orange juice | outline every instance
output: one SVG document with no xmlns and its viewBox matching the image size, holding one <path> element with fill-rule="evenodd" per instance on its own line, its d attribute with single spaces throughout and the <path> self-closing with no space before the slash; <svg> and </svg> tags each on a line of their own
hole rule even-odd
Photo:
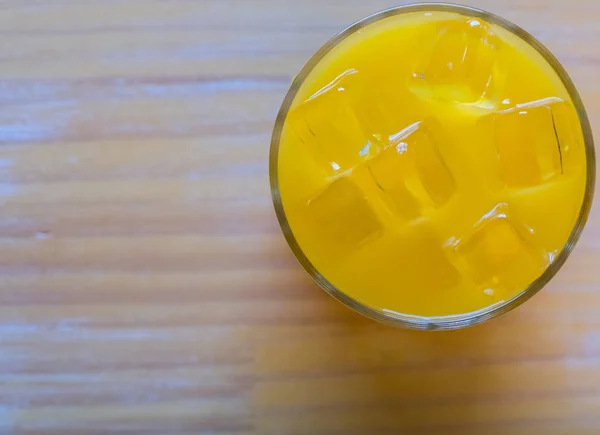
<svg viewBox="0 0 600 435">
<path fill-rule="evenodd" d="M 583 132 L 572 96 L 556 71 L 540 52 L 508 29 L 480 18 L 447 11 L 415 11 L 380 19 L 343 38 L 308 72 L 291 103 L 278 141 L 277 179 L 283 210 L 293 237 L 310 263 L 334 287 L 365 306 L 387 313 L 415 316 L 447 316 L 477 311 L 511 300 L 538 279 L 563 250 L 580 216 L 587 184 L 586 149 Z"/>
</svg>

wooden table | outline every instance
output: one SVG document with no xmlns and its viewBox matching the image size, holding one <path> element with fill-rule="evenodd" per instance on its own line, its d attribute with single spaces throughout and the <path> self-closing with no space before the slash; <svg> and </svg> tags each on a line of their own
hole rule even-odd
<svg viewBox="0 0 600 435">
<path fill-rule="evenodd" d="M 391 0 L 252 0 L 0 0 L 0 434 L 90 435 L 95 434 L 511 434 L 598 434 L 600 430 L 600 215 L 594 211 L 577 250 L 550 286 L 523 307 L 486 325 L 450 333 L 412 332 L 376 324 L 338 304 L 316 287 L 295 260 L 282 237 L 272 208 L 268 180 L 269 139 L 274 118 L 293 75 L 326 39 L 360 17 L 398 3 Z M 464 2 L 495 12 L 525 27 L 549 46 L 569 70 L 587 105 L 592 124 L 600 124 L 599 37 L 600 1 L 483 0 Z"/>
</svg>

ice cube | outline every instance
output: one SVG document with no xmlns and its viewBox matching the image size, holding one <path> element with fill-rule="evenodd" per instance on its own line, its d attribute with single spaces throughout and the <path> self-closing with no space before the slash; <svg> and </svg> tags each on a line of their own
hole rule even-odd
<svg viewBox="0 0 600 435">
<path fill-rule="evenodd" d="M 504 184 L 509 187 L 526 187 L 540 185 L 562 174 L 564 170 L 563 163 L 563 154 L 568 152 L 575 139 L 573 132 L 573 126 L 568 117 L 568 108 L 565 102 L 558 98 L 549 98 L 520 105 L 495 113 L 481 120 L 479 124 L 485 134 L 490 136 L 497 153 L 499 175 Z"/>
<path fill-rule="evenodd" d="M 495 290 L 515 290 L 499 286 L 512 286 L 524 282 L 531 283 L 540 275 L 547 266 L 549 262 L 547 255 L 536 245 L 533 239 L 533 230 L 518 219 L 506 203 L 501 203 L 484 216 L 473 228 L 471 232 L 458 239 L 453 239 L 448 243 L 449 255 L 452 261 L 461 272 L 483 288 Z"/>
<path fill-rule="evenodd" d="M 365 249 L 355 252 L 346 265 L 348 268 L 364 271 L 354 277 L 354 296 L 361 299 L 377 298 L 380 307 L 403 307 L 403 312 L 422 312 L 419 308 L 432 304 L 434 299 L 441 297 L 449 292 L 455 295 L 454 290 L 461 280 L 461 275 L 449 261 L 443 249 L 443 243 L 433 228 L 425 224 L 414 227 L 401 235 L 392 234 L 376 239 Z M 403 273 L 395 273 L 394 279 L 390 279 L 390 271 L 396 271 L 400 266 Z M 405 297 L 409 293 L 414 297 Z"/>
<path fill-rule="evenodd" d="M 444 140 L 441 129 L 434 120 L 429 119 L 412 125 L 395 135 L 390 137 L 388 146 L 376 157 L 370 160 L 367 164 L 370 173 L 374 181 L 382 192 L 387 203 L 391 205 L 393 210 L 409 219 L 418 218 L 426 207 L 438 208 L 445 204 L 455 193 L 456 187 L 454 179 L 439 149 L 440 142 Z"/>
<path fill-rule="evenodd" d="M 323 239 L 334 243 L 339 246 L 348 247 L 356 246 L 381 232 L 382 227 L 366 196 L 350 177 L 344 176 L 334 181 L 320 194 L 308 202 L 309 215 L 314 221 L 315 227 Z"/>
<path fill-rule="evenodd" d="M 289 112 L 287 121 L 299 137 L 302 142 L 308 146 L 312 146 L 319 158 L 327 162 L 327 166 L 335 172 L 342 172 L 353 167 L 376 151 L 376 144 L 378 140 L 381 120 L 377 99 L 367 93 L 358 77 L 360 73 L 355 69 L 349 69 L 341 74 L 328 84 Z"/>
<path fill-rule="evenodd" d="M 417 91 L 430 97 L 448 99 L 463 103 L 473 103 L 485 98 L 489 98 L 494 84 L 500 77 L 495 75 L 494 70 L 500 46 L 499 40 L 487 23 L 478 18 L 471 18 L 461 21 L 447 21 L 443 22 L 437 34 L 433 36 L 433 42 L 423 41 L 424 46 L 430 45 L 413 73 L 412 85 Z M 431 39 L 431 34 L 426 36 Z"/>
<path fill-rule="evenodd" d="M 405 269 L 404 277 L 396 282 L 396 287 L 401 282 L 406 288 L 421 289 L 428 291 L 437 291 L 450 288 L 459 283 L 460 276 L 457 270 L 449 261 L 443 250 L 443 245 L 438 235 L 429 227 L 422 225 L 417 231 L 413 230 L 410 235 L 404 235 L 402 239 L 397 241 L 396 249 L 390 259 L 388 270 L 393 270 L 394 264 L 402 264 Z M 436 273 L 430 273 L 433 269 Z"/>
</svg>

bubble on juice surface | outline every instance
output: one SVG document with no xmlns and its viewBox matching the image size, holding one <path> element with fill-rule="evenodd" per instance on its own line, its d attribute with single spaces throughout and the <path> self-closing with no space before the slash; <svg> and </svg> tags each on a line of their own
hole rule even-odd
<svg viewBox="0 0 600 435">
<path fill-rule="evenodd" d="M 569 114 L 570 108 L 562 99 L 554 97 L 523 104 L 519 104 L 512 108 L 500 111 L 485 117 L 477 125 L 484 138 L 490 141 L 497 156 L 498 174 L 504 185 L 517 188 L 537 186 L 550 181 L 565 173 L 571 149 L 577 145 L 577 136 L 574 130 L 574 126 Z"/>
<path fill-rule="evenodd" d="M 534 231 L 518 218 L 508 204 L 500 203 L 480 219 L 468 233 L 448 241 L 447 246 L 449 257 L 459 270 L 481 288 L 487 290 L 513 291 L 520 289 L 512 287 L 524 282 L 532 282 L 545 270 L 549 263 L 548 255 L 534 241 Z"/>
<path fill-rule="evenodd" d="M 471 18 L 463 20 L 453 20 L 441 22 L 435 35 L 427 34 L 426 39 L 421 42 L 424 48 L 423 56 L 418 62 L 414 70 L 410 84 L 414 91 L 424 97 L 447 99 L 461 103 L 474 103 L 484 99 L 490 99 L 493 93 L 493 89 L 499 86 L 503 76 L 497 72 L 496 66 L 501 45 L 499 38 L 494 34 L 489 24 L 478 18 Z"/>
<path fill-rule="evenodd" d="M 315 228 L 324 242 L 333 242 L 337 247 L 346 248 L 352 248 L 377 236 L 382 230 L 382 226 L 367 197 L 349 176 L 344 176 L 335 180 L 323 191 L 308 202 L 309 217 L 314 221 Z"/>
<path fill-rule="evenodd" d="M 390 137 L 387 145 L 381 153 L 367 163 L 370 174 L 385 200 L 395 212 L 409 219 L 416 218 L 422 215 L 424 209 L 430 207 L 438 208 L 445 204 L 456 193 L 456 185 L 453 176 L 445 162 L 439 148 L 440 142 L 444 140 L 443 132 L 439 125 L 431 118 L 411 125 L 400 132 Z"/>
<path fill-rule="evenodd" d="M 325 161 L 327 166 L 334 171 L 342 172 L 351 168 L 377 151 L 377 146 L 380 135 L 382 115 L 377 99 L 368 94 L 360 77 L 360 72 L 355 69 L 348 69 L 289 112 L 287 121 L 303 143 L 314 150 L 317 159 Z"/>
</svg>

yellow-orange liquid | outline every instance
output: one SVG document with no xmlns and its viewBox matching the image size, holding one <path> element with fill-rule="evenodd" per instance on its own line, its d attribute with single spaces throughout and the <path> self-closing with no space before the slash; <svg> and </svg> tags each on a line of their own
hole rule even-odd
<svg viewBox="0 0 600 435">
<path fill-rule="evenodd" d="M 291 229 L 304 254 L 322 275 L 340 290 L 372 308 L 411 315 L 439 316 L 472 312 L 509 299 L 528 287 L 548 267 L 567 242 L 581 209 L 586 183 L 585 151 L 580 124 L 570 96 L 554 70 L 536 50 L 507 30 L 475 18 L 444 12 L 416 12 L 387 18 L 359 30 L 332 49 L 309 74 L 292 103 L 280 138 L 278 178 L 283 207 Z"/>
</svg>

